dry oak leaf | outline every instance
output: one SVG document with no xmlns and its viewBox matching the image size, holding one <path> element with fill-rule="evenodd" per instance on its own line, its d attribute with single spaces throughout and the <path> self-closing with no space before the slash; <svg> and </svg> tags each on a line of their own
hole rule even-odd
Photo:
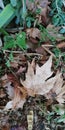
<svg viewBox="0 0 65 130">
<path fill-rule="evenodd" d="M 61 74 L 60 73 L 55 76 L 51 78 L 49 77 L 54 73 L 51 71 L 52 61 L 52 57 L 51 55 L 49 59 L 44 65 L 43 64 L 40 68 L 37 63 L 36 68 L 36 73 L 34 73 L 34 70 L 32 66 L 32 62 L 31 65 L 29 62 L 28 65 L 28 69 L 26 75 L 26 79 L 24 82 L 21 78 L 21 83 L 27 90 L 28 95 L 31 96 L 35 96 L 36 94 L 40 95 L 44 95 L 48 93 L 48 91 L 49 93 L 51 89 L 54 89 L 52 88 L 56 86 L 54 85 L 58 85 L 58 87 L 60 86 L 58 84 L 60 80 L 61 80 Z M 58 80 L 58 76 L 59 77 L 59 81 Z M 57 84 L 57 80 L 58 82 Z M 62 87 L 62 84 L 61 85 Z"/>
</svg>

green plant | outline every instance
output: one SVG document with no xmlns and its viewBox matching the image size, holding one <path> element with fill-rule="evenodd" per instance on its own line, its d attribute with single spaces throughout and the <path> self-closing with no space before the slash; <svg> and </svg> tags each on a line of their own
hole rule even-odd
<svg viewBox="0 0 65 130">
<path fill-rule="evenodd" d="M 10 2 L 12 6 L 12 7 L 16 9 L 16 15 L 17 19 L 16 20 L 16 24 L 17 24 L 21 23 L 19 24 L 24 26 L 27 13 L 26 4 L 26 0 L 18 0 L 20 1 L 16 0 L 12 1 L 14 0 L 10 0 Z"/>
<path fill-rule="evenodd" d="M 27 48 L 26 43 L 26 36 L 25 32 L 18 32 L 20 33 L 16 34 L 13 36 L 6 35 L 4 38 L 4 45 L 3 50 L 10 49 L 10 53 L 8 57 L 5 56 L 5 59 L 6 63 L 5 63 L 7 67 L 11 68 L 10 67 L 10 62 L 13 62 L 14 61 L 13 52 L 12 52 L 14 49 L 19 47 L 19 48 L 23 50 Z"/>
<path fill-rule="evenodd" d="M 25 32 L 19 32 L 19 33 L 14 36 L 16 37 L 10 36 L 5 36 L 4 39 L 5 44 L 4 45 L 3 50 L 8 49 L 12 49 L 12 50 L 18 46 L 18 47 L 22 49 L 26 49 L 26 36 Z"/>
<path fill-rule="evenodd" d="M 33 22 L 34 24 L 35 19 L 31 16 L 27 16 L 26 20 L 26 24 L 29 29 L 32 25 Z"/>
<path fill-rule="evenodd" d="M 25 22 L 25 20 L 27 13 L 26 4 L 26 0 L 21 0 L 23 1 L 19 0 L 21 1 L 16 0 L 12 1 L 14 0 L 10 0 L 10 4 L 7 4 L 3 11 L 0 13 L 0 28 L 5 27 L 9 24 L 14 17 L 17 16 L 16 24 L 17 23 L 18 25 L 19 23 L 24 26 Z"/>
<path fill-rule="evenodd" d="M 52 50 L 56 58 L 55 63 L 55 68 L 59 67 L 60 63 L 61 62 L 65 63 L 65 53 L 64 52 L 60 52 L 62 51 L 58 48 L 56 47 Z M 63 68 L 62 71 L 63 74 L 65 72 Z"/>
<path fill-rule="evenodd" d="M 15 10 L 9 3 L 0 14 L 0 28 L 7 26 L 11 20 L 15 17 Z"/>
<path fill-rule="evenodd" d="M 65 27 L 65 13 L 63 9 L 64 4 L 63 1 L 64 0 L 53 0 L 51 5 L 51 9 L 52 9 L 50 13 L 50 14 L 52 17 L 52 23 L 56 26 L 60 26 L 64 25 Z"/>
<path fill-rule="evenodd" d="M 14 60 L 13 54 L 12 51 L 11 51 L 8 57 L 5 57 L 5 62 L 6 60 L 5 64 L 9 69 L 11 66 L 10 62 L 13 62 Z"/>
<path fill-rule="evenodd" d="M 39 23 L 39 28 L 41 32 L 41 37 L 40 42 L 46 41 L 50 40 L 50 41 L 54 42 L 56 39 L 50 35 L 47 29 L 40 24 Z"/>
</svg>

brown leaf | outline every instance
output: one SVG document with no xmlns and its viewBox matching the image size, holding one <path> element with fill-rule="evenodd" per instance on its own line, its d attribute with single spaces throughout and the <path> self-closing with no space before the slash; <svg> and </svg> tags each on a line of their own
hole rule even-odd
<svg viewBox="0 0 65 130">
<path fill-rule="evenodd" d="M 5 124 L 2 128 L 2 130 L 10 130 L 10 126 L 6 124 L 6 127 Z"/>
<path fill-rule="evenodd" d="M 18 63 L 16 62 L 10 62 L 11 67 L 16 68 L 18 68 Z"/>
<path fill-rule="evenodd" d="M 22 93 L 21 95 L 20 90 L 19 88 L 15 88 L 14 94 L 14 98 L 12 100 L 7 103 L 4 109 L 5 110 L 18 108 L 23 108 L 24 102 L 25 104 L 26 99 L 22 97 Z"/>
<path fill-rule="evenodd" d="M 27 35 L 30 37 L 35 38 L 33 39 L 39 38 L 40 40 L 40 30 L 36 28 L 29 28 L 31 29 L 26 29 Z"/>
<path fill-rule="evenodd" d="M 61 91 L 63 82 L 63 78 L 62 78 L 61 74 L 62 73 L 58 74 L 54 77 L 56 77 L 56 80 L 53 87 L 53 88 L 49 91 L 50 92 L 45 95 L 47 99 L 55 99 L 57 96 Z"/>
<path fill-rule="evenodd" d="M 36 47 L 36 52 L 40 54 L 43 54 L 45 57 L 47 54 L 43 47 L 41 46 L 37 48 Z"/>
<path fill-rule="evenodd" d="M 11 82 L 9 82 L 5 84 L 5 88 L 7 92 L 8 96 L 9 99 L 13 99 L 14 95 L 14 88 L 11 84 Z"/>
<path fill-rule="evenodd" d="M 4 98 L 6 95 L 3 90 L 4 89 L 0 89 L 0 98 Z"/>
<path fill-rule="evenodd" d="M 28 95 L 32 95 L 39 94 L 43 95 L 44 94 L 48 92 L 46 91 L 49 91 L 52 87 L 53 86 L 48 87 L 48 83 L 49 84 L 52 82 L 48 80 L 46 83 L 45 80 L 51 76 L 53 72 L 51 70 L 52 61 L 52 57 L 49 58 L 49 59 L 44 65 L 40 67 L 37 65 L 36 66 L 36 73 L 35 75 L 31 64 L 29 62 L 28 65 L 28 70 L 26 76 L 26 80 L 24 81 L 21 80 L 22 85 L 27 89 L 28 93 Z M 52 78 L 51 80 L 53 80 Z"/>
<path fill-rule="evenodd" d="M 59 93 L 56 98 L 57 101 L 61 104 L 61 103 L 65 103 L 65 85 L 64 85 Z"/>
<path fill-rule="evenodd" d="M 26 98 L 26 91 L 24 90 L 24 88 L 21 88 L 21 91 L 20 88 L 21 87 L 18 81 L 16 80 L 16 77 L 13 74 L 8 74 L 7 76 L 5 76 L 5 78 L 4 77 L 2 79 L 6 79 L 6 81 L 5 84 L 4 84 L 5 88 L 7 90 L 7 93 L 10 99 L 12 100 L 8 102 L 5 107 L 4 110 L 8 110 L 8 109 L 22 108 L 23 107 L 25 101 L 27 100 L 25 98 Z M 13 83 L 13 86 L 10 84 Z M 7 78 L 7 79 L 6 78 Z"/>
<path fill-rule="evenodd" d="M 61 48 L 65 48 L 65 42 L 59 42 L 61 43 L 57 44 L 57 47 L 61 49 Z"/>
<path fill-rule="evenodd" d="M 35 70 L 36 70 L 36 73 L 34 73 L 34 68 L 32 66 L 32 62 L 31 65 L 29 62 L 28 65 L 28 70 L 26 74 L 26 80 L 24 81 L 21 80 L 21 83 L 27 90 L 28 95 L 33 96 L 37 95 L 35 94 L 42 95 L 46 95 L 44 96 L 48 99 L 53 99 L 53 96 L 55 96 L 55 97 L 59 94 L 62 89 L 63 79 L 61 76 L 61 73 L 57 73 L 56 76 L 55 76 L 51 78 L 48 78 L 54 73 L 51 71 L 52 61 L 52 56 L 51 55 L 49 59 L 44 65 L 43 64 L 40 68 L 37 63 Z M 54 94 L 56 95 L 53 95 Z M 57 99 L 58 101 L 58 98 Z"/>
</svg>

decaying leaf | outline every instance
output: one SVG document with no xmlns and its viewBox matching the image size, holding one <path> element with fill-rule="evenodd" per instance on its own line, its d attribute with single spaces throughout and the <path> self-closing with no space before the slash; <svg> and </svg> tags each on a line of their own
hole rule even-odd
<svg viewBox="0 0 65 130">
<path fill-rule="evenodd" d="M 45 95 L 47 99 L 55 99 L 59 93 L 60 93 L 62 89 L 63 79 L 61 75 L 61 74 L 62 73 L 58 74 L 54 77 L 56 77 L 56 80 L 52 89 Z M 52 82 L 51 81 L 51 83 L 52 83 Z"/>
<path fill-rule="evenodd" d="M 38 38 L 40 39 L 41 33 L 40 35 L 40 30 L 36 28 L 29 28 L 31 29 L 26 29 L 27 35 L 27 36 L 31 37 L 35 39 Z"/>
<path fill-rule="evenodd" d="M 24 99 L 26 98 L 23 98 L 20 92 L 19 88 L 16 87 L 14 93 L 14 98 L 6 104 L 5 108 L 3 109 L 5 110 L 18 108 L 23 108 L 23 106 L 26 100 Z"/>
<path fill-rule="evenodd" d="M 22 79 L 20 80 L 22 85 L 23 85 L 23 87 L 21 86 L 20 85 L 15 79 L 16 78 L 11 75 L 9 75 L 9 78 L 8 78 L 10 82 L 12 82 L 14 85 L 14 89 L 11 89 L 11 87 L 12 87 L 10 83 L 8 84 L 7 82 L 7 84 L 9 87 L 8 93 L 10 96 L 12 100 L 8 102 L 4 109 L 7 110 L 12 108 L 13 109 L 18 108 L 22 108 L 26 100 L 27 95 L 28 96 L 43 95 L 48 99 L 52 99 L 50 100 L 56 99 L 60 104 L 63 103 L 64 103 L 65 99 L 64 95 L 65 93 L 65 86 L 63 86 L 63 82 L 64 84 L 63 79 L 61 73 L 58 72 L 53 78 L 52 75 L 53 73 L 51 69 L 52 65 L 52 56 L 50 56 L 50 57 L 46 63 L 40 67 L 38 64 L 35 64 L 35 58 L 30 65 L 29 61 L 28 64 L 28 69 L 26 75 L 26 79 L 23 81 Z M 11 91 L 14 95 L 12 97 L 11 93 Z M 5 77 L 6 79 L 6 76 Z"/>
<path fill-rule="evenodd" d="M 9 98 L 10 99 L 11 99 L 6 105 L 4 108 L 4 110 L 13 109 L 18 108 L 22 108 L 24 103 L 25 103 L 26 99 L 24 98 L 26 97 L 24 89 L 21 88 L 21 92 L 20 90 L 20 86 L 18 82 L 17 82 L 15 78 L 11 73 L 10 75 L 6 75 L 2 77 L 3 85 L 5 86 L 3 86 L 6 90 L 7 94 Z M 13 87 L 12 85 L 13 82 Z"/>
<path fill-rule="evenodd" d="M 6 96 L 6 95 L 3 90 L 4 89 L 0 89 L 0 98 L 2 98 Z"/>
<path fill-rule="evenodd" d="M 6 83 L 5 88 L 7 92 L 9 99 L 12 99 L 14 96 L 14 88 L 11 84 L 11 82 L 7 82 L 9 83 Z"/>
<path fill-rule="evenodd" d="M 59 42 L 61 43 L 57 44 L 57 47 L 61 49 L 61 48 L 65 48 L 65 42 Z"/>
<path fill-rule="evenodd" d="M 21 84 L 27 89 L 28 95 L 33 96 L 37 94 L 40 95 L 44 95 L 50 92 L 50 90 L 54 89 L 53 90 L 57 93 L 55 94 L 59 93 L 60 90 L 58 89 L 61 89 L 63 82 L 63 80 L 61 76 L 61 73 L 57 74 L 55 74 L 57 75 L 51 78 L 48 78 L 54 73 L 51 71 L 52 61 L 52 56 L 50 56 L 49 60 L 43 65 L 40 67 L 37 65 L 36 66 L 36 73 L 34 73 L 34 69 L 32 68 L 32 63 L 30 64 L 29 62 L 28 65 L 28 70 L 26 74 L 26 80 L 24 81 L 21 80 Z M 59 87 L 60 85 L 60 88 L 57 87 Z M 56 89 L 57 88 L 57 91 Z"/>
<path fill-rule="evenodd" d="M 61 89 L 61 90 L 57 96 L 56 99 L 60 104 L 63 103 L 65 103 L 65 84 Z"/>
</svg>

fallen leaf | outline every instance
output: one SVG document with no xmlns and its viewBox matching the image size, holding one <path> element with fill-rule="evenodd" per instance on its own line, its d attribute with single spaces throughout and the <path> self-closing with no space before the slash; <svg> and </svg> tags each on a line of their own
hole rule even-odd
<svg viewBox="0 0 65 130">
<path fill-rule="evenodd" d="M 51 70 L 52 62 L 52 55 L 47 62 L 42 66 L 40 68 L 37 64 L 36 67 L 36 72 L 34 75 L 34 71 L 31 64 L 29 62 L 28 65 L 28 70 L 26 74 L 26 79 L 24 82 L 21 78 L 21 84 L 27 89 L 28 95 L 33 96 L 37 94 L 42 95 L 43 95 L 49 92 L 54 86 L 58 79 L 58 76 L 61 74 L 57 74 L 55 77 L 48 79 L 53 73 Z"/>
<path fill-rule="evenodd" d="M 6 95 L 3 90 L 3 89 L 0 88 L 0 98 L 4 98 Z"/>
<path fill-rule="evenodd" d="M 36 47 L 36 52 L 40 54 L 43 54 L 45 57 L 47 54 L 43 47 L 41 46 L 37 48 Z"/>
<path fill-rule="evenodd" d="M 53 103 L 53 100 L 57 100 L 58 101 L 57 97 L 60 92 L 61 92 L 63 83 L 63 79 L 61 75 L 61 74 L 62 73 L 58 74 L 54 77 L 56 78 L 55 81 L 55 82 L 52 89 L 46 94 L 45 95 L 45 96 L 47 99 L 52 101 Z M 52 83 L 52 82 L 51 81 L 51 83 Z M 61 99 L 60 98 L 60 100 L 61 100 Z"/>
<path fill-rule="evenodd" d="M 5 110 L 18 108 L 16 109 L 20 108 L 23 108 L 24 102 L 25 104 L 26 99 L 22 97 L 22 93 L 21 95 L 19 88 L 16 87 L 14 91 L 14 98 L 6 104 L 5 108 L 3 109 Z"/>
<path fill-rule="evenodd" d="M 10 62 L 10 66 L 17 69 L 18 67 L 18 63 L 16 62 Z"/>
<path fill-rule="evenodd" d="M 12 109 L 19 108 L 23 108 L 23 106 L 26 100 L 26 94 L 27 96 L 25 89 L 24 91 L 24 87 L 23 89 L 22 87 L 20 92 L 20 87 L 21 87 L 19 83 L 16 79 L 14 75 L 12 74 L 7 74 L 9 75 L 4 75 L 6 76 L 2 77 L 3 83 L 5 81 L 5 82 L 4 86 L 7 91 L 6 91 L 9 97 L 9 99 L 10 99 L 12 100 L 8 102 L 4 108 L 4 110 Z M 13 87 L 12 85 L 13 82 Z M 6 79 L 7 80 L 5 80 L 5 79 Z"/>
<path fill-rule="evenodd" d="M 7 92 L 9 99 L 12 99 L 14 96 L 14 88 L 11 84 L 11 82 L 9 82 L 5 84 L 5 88 Z"/>
<path fill-rule="evenodd" d="M 26 29 L 27 36 L 34 38 L 34 39 L 39 38 L 40 39 L 41 34 L 39 29 L 35 28 L 29 28 L 31 29 Z"/>
<path fill-rule="evenodd" d="M 24 82 L 21 78 L 21 83 L 27 90 L 28 95 L 31 96 L 35 96 L 36 94 L 39 95 L 43 95 L 48 99 L 53 99 L 53 97 L 56 98 L 57 101 L 60 102 L 59 99 L 60 96 L 62 96 L 58 94 L 61 92 L 63 83 L 63 79 L 61 75 L 61 73 L 57 73 L 56 76 L 50 78 L 50 76 L 54 73 L 51 71 L 52 61 L 52 56 L 50 56 L 49 60 L 43 65 L 40 67 L 39 67 L 37 63 L 35 70 L 36 68 L 36 73 L 34 73 L 34 68 L 32 66 L 32 62 L 31 65 L 29 62 L 28 65 L 28 69 L 26 75 L 26 79 Z M 62 92 L 63 94 L 63 91 Z"/>
<path fill-rule="evenodd" d="M 61 90 L 57 96 L 56 99 L 59 103 L 60 104 L 65 103 L 65 84 L 61 89 Z"/>
<path fill-rule="evenodd" d="M 61 48 L 65 48 L 65 42 L 59 42 L 61 43 L 57 44 L 57 47 L 61 49 Z"/>
</svg>

